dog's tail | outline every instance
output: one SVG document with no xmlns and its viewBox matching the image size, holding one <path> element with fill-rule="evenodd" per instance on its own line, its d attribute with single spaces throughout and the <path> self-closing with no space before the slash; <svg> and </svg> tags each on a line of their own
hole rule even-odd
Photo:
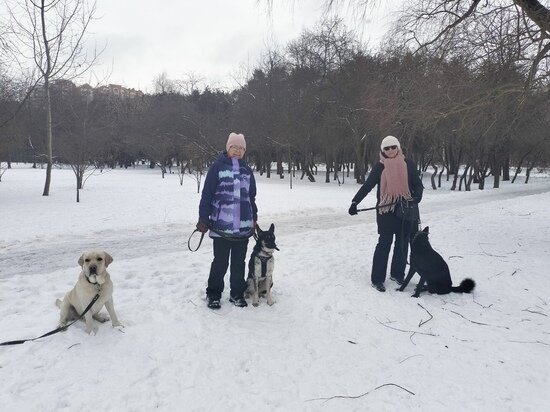
<svg viewBox="0 0 550 412">
<path fill-rule="evenodd" d="M 56 299 L 56 303 L 55 301 L 57 307 L 59 308 L 61 307 L 61 303 L 62 303 L 61 299 Z"/>
<path fill-rule="evenodd" d="M 459 286 L 451 288 L 453 292 L 462 293 L 470 293 L 475 287 L 475 283 L 472 279 L 468 278 L 467 278 L 463 280 L 462 281 Z"/>
</svg>

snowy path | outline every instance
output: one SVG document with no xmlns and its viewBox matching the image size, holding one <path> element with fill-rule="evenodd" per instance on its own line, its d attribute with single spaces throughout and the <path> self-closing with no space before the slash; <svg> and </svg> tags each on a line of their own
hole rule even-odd
<svg viewBox="0 0 550 412">
<path fill-rule="evenodd" d="M 29 275 L 55 271 L 69 267 L 84 250 L 96 248 L 107 250 L 120 259 L 129 260 L 148 255 L 152 256 L 163 253 L 189 252 L 187 245 L 188 238 L 194 227 L 188 224 L 171 223 L 163 225 L 151 225 L 137 229 L 113 230 L 103 230 L 79 236 L 79 238 L 58 236 L 51 239 L 28 242 L 16 242 L 0 248 L 0 280 L 16 275 Z M 347 203 L 340 210 L 330 209 L 332 213 L 293 215 L 289 216 L 284 214 L 267 215 L 261 222 L 265 225 L 275 221 L 278 236 L 289 236 L 307 233 L 308 231 L 329 229 L 375 223 L 374 211 L 360 213 L 359 217 L 350 217 L 347 213 Z M 452 211 L 480 204 L 501 201 L 520 196 L 536 195 L 550 191 L 550 186 L 533 186 L 516 184 L 513 190 L 474 192 L 465 193 L 461 192 L 448 193 L 423 202 L 421 206 L 421 213 L 426 223 L 432 213 Z M 206 238 L 200 250 L 204 253 L 209 243 Z M 199 235 L 195 234 L 192 242 L 198 241 Z M 454 197 L 457 201 L 450 202 L 448 196 Z M 366 200 L 373 201 L 372 195 Z"/>
</svg>

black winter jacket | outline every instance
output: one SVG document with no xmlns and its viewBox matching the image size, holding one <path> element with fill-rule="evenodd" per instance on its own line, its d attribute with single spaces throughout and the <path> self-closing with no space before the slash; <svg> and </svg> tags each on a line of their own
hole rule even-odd
<svg viewBox="0 0 550 412">
<path fill-rule="evenodd" d="M 375 186 L 377 186 L 377 207 L 380 203 L 380 181 L 382 172 L 384 168 L 383 163 L 378 162 L 371 171 L 365 182 L 353 198 L 352 201 L 358 204 L 368 195 Z M 419 173 L 416 169 L 415 163 L 409 159 L 404 159 L 407 165 L 408 179 L 408 184 L 410 192 L 414 200 L 418 203 L 422 200 L 423 190 L 424 188 Z M 399 233 L 402 227 L 402 221 L 396 217 L 392 212 L 381 214 L 376 211 L 378 230 L 378 234 L 387 233 Z"/>
</svg>

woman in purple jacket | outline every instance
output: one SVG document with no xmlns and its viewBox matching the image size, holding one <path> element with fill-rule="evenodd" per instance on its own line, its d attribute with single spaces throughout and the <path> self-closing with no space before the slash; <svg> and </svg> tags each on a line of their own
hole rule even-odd
<svg viewBox="0 0 550 412">
<path fill-rule="evenodd" d="M 211 266 L 206 293 L 208 307 L 212 309 L 219 309 L 221 296 L 224 289 L 224 277 L 230 262 L 230 302 L 239 307 L 246 307 L 247 303 L 243 296 L 246 288 L 245 273 L 245 261 L 249 236 L 252 236 L 257 219 L 257 207 L 255 202 L 256 192 L 256 184 L 252 170 L 243 159 L 246 149 L 246 142 L 243 134 L 230 133 L 226 145 L 226 149 L 212 165 L 209 170 L 206 177 L 199 207 L 199 220 L 196 228 L 203 233 L 210 229 L 210 236 L 213 240 L 214 259 Z"/>
</svg>

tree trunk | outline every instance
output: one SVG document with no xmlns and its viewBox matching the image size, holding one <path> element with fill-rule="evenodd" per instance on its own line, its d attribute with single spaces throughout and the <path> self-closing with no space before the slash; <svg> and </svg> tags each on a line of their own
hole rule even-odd
<svg viewBox="0 0 550 412">
<path fill-rule="evenodd" d="M 473 181 L 476 174 L 475 167 L 476 166 L 471 166 L 470 169 L 468 178 L 466 179 L 465 186 L 465 191 L 471 191 L 471 187 L 472 181 Z"/>
<path fill-rule="evenodd" d="M 530 176 L 530 173 L 533 167 L 534 166 L 531 166 L 526 168 L 526 175 L 525 182 L 523 183 L 527 184 L 529 180 Z"/>
<path fill-rule="evenodd" d="M 279 158 L 279 156 L 277 156 L 277 162 L 276 160 L 277 168 L 277 173 L 280 177 L 280 179 L 284 179 L 284 169 L 282 165 L 282 162 Z"/>
<path fill-rule="evenodd" d="M 466 188 L 468 187 L 467 178 L 470 167 L 469 165 L 466 165 L 463 173 L 460 179 L 459 187 L 459 191 L 463 190 L 462 189 L 462 183 L 464 183 L 464 189 L 465 191 L 469 191 L 470 190 Z"/>
<path fill-rule="evenodd" d="M 517 177 L 521 170 L 523 163 L 527 157 L 531 152 L 531 150 L 530 150 L 522 156 L 516 168 L 516 170 L 513 178 L 511 182 L 512 183 L 514 183 Z"/>
<path fill-rule="evenodd" d="M 83 184 L 83 174 L 84 174 L 83 170 L 77 170 L 76 176 L 77 180 L 77 189 L 79 190 L 83 188 L 82 186 Z"/>
<path fill-rule="evenodd" d="M 500 174 L 501 170 L 500 165 L 495 165 L 494 169 L 493 170 L 493 175 L 494 179 L 493 188 L 499 188 L 500 186 Z"/>
<path fill-rule="evenodd" d="M 484 190 L 486 178 L 487 176 L 488 164 L 484 165 L 486 166 L 481 166 L 479 170 L 479 190 Z"/>
<path fill-rule="evenodd" d="M 433 190 L 437 190 L 436 182 L 435 181 L 436 175 L 437 177 L 438 167 L 434 164 L 432 164 L 433 169 L 434 167 L 434 172 L 431 176 L 431 182 L 432 188 Z"/>
<path fill-rule="evenodd" d="M 454 174 L 453 181 L 452 185 L 450 189 L 452 191 L 456 190 L 457 183 L 459 175 L 458 172 Z"/>
<path fill-rule="evenodd" d="M 510 181 L 510 156 L 508 152 L 504 160 L 504 164 L 502 168 L 502 181 Z"/>
<path fill-rule="evenodd" d="M 46 103 L 45 101 L 46 111 L 46 151 L 47 159 L 46 178 L 43 192 L 42 196 L 49 196 L 50 187 L 51 181 L 51 174 L 53 162 L 52 135 L 52 127 L 51 104 L 49 85 L 49 81 L 46 77 L 44 86 Z"/>
</svg>

